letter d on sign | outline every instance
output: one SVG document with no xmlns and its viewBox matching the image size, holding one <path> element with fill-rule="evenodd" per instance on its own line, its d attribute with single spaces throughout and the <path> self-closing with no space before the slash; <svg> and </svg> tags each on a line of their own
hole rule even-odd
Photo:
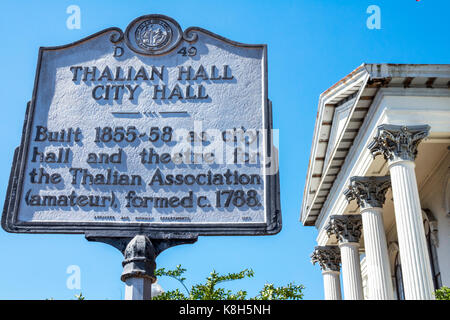
<svg viewBox="0 0 450 320">
<path fill-rule="evenodd" d="M 66 12 L 68 14 L 72 14 L 67 18 L 66 22 L 66 25 L 69 30 L 78 29 L 82 28 L 81 27 L 81 11 L 79 6 L 75 5 L 71 5 L 67 7 Z"/>
<path fill-rule="evenodd" d="M 120 57 L 124 54 L 124 50 L 123 47 L 117 46 L 116 47 L 115 45 L 114 50 L 113 56 L 116 57 Z"/>
<path fill-rule="evenodd" d="M 71 275 L 67 278 L 66 285 L 69 290 L 71 290 L 75 289 L 80 290 L 81 288 L 81 271 L 79 266 L 77 265 L 71 265 L 67 267 L 66 273 Z"/>
</svg>

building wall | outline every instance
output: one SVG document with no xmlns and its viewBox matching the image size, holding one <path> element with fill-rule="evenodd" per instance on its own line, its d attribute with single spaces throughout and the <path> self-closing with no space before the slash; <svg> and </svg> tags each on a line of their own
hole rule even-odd
<svg viewBox="0 0 450 320">
<path fill-rule="evenodd" d="M 437 237 L 438 241 L 437 252 L 442 281 L 442 285 L 450 286 L 450 217 L 448 205 L 450 198 L 449 192 L 450 176 L 450 151 L 446 155 L 442 160 L 439 165 L 428 178 L 419 191 L 421 199 L 421 204 L 423 209 L 429 209 L 432 214 L 437 221 Z"/>
</svg>

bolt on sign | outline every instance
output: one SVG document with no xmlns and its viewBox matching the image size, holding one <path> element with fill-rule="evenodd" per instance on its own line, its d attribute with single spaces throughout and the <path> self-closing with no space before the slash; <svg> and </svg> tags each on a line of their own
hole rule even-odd
<svg viewBox="0 0 450 320">
<path fill-rule="evenodd" d="M 2 219 L 2 227 L 8 232 L 47 233 L 127 232 L 132 233 L 161 234 L 194 233 L 198 235 L 260 235 L 277 233 L 282 228 L 279 197 L 278 155 L 273 145 L 271 104 L 267 96 L 267 45 L 250 45 L 235 42 L 198 27 L 191 27 L 183 31 L 174 19 L 160 15 L 146 15 L 133 20 L 124 32 L 118 28 L 109 28 L 68 45 L 40 48 L 33 94 L 26 111 L 21 144 L 15 152 Z"/>
</svg>

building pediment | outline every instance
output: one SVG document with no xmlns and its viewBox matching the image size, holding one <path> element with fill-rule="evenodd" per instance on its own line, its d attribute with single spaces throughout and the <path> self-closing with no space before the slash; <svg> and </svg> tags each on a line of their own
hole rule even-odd
<svg viewBox="0 0 450 320">
<path fill-rule="evenodd" d="M 304 193 L 300 219 L 304 225 L 314 225 L 320 215 L 329 193 L 344 163 L 356 137 L 379 90 L 383 88 L 443 88 L 448 89 L 450 81 L 450 65 L 417 65 L 395 64 L 363 64 L 323 93 L 319 97 L 318 113 L 315 127 L 310 159 Z"/>
</svg>

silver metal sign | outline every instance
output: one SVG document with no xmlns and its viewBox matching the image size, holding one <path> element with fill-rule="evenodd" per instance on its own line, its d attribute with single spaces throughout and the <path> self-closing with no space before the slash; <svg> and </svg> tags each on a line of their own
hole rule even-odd
<svg viewBox="0 0 450 320">
<path fill-rule="evenodd" d="M 175 20 L 161 15 L 148 15 L 134 19 L 123 33 L 119 28 L 110 28 L 68 45 L 40 48 L 33 97 L 27 108 L 21 145 L 16 149 L 2 220 L 3 229 L 10 232 L 53 233 L 73 233 L 102 232 L 107 235 L 123 232 L 136 233 L 194 233 L 200 235 L 252 235 L 277 233 L 281 228 L 277 152 L 272 146 L 271 105 L 267 96 L 267 45 L 250 45 L 233 42 L 201 28 L 191 27 L 183 31 Z"/>
</svg>

